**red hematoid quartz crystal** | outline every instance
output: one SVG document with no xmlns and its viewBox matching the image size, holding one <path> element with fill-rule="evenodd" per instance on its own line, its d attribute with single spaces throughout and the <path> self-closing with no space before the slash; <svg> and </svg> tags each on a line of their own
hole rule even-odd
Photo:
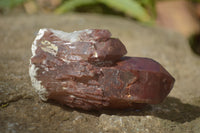
<svg viewBox="0 0 200 133">
<path fill-rule="evenodd" d="M 32 45 L 32 53 L 33 55 L 30 60 L 30 66 L 29 73 L 31 78 L 32 84 L 43 101 L 51 99 L 73 108 L 80 108 L 85 110 L 98 109 L 116 109 L 133 108 L 139 105 L 146 104 L 156 104 L 162 102 L 169 93 L 173 87 L 175 80 L 161 65 L 152 59 L 136 57 L 130 57 L 124 56 L 127 52 L 126 48 L 119 39 L 111 38 L 111 34 L 108 30 L 94 29 L 88 29 L 80 31 L 75 31 L 71 33 L 50 29 L 40 29 L 40 30 Z"/>
</svg>

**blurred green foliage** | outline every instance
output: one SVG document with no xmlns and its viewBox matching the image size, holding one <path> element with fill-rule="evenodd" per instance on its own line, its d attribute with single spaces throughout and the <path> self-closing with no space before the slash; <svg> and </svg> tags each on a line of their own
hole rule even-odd
<svg viewBox="0 0 200 133">
<path fill-rule="evenodd" d="M 191 0 L 189 1 L 196 2 L 200 2 L 200 0 Z"/>
<path fill-rule="evenodd" d="M 83 6 L 89 5 L 93 6 L 95 4 L 102 4 L 106 6 L 111 10 L 115 10 L 123 13 L 142 22 L 149 23 L 153 23 L 155 16 L 155 0 L 64 0 L 62 4 L 55 10 L 55 12 L 61 14 L 66 12 L 71 11 Z"/>
<path fill-rule="evenodd" d="M 121 15 L 126 15 L 138 20 L 139 21 L 145 23 L 150 23 L 150 24 L 154 23 L 154 21 L 156 17 L 156 13 L 155 2 L 158 1 L 162 1 L 160 0 L 62 0 L 62 2 L 60 6 L 56 8 L 55 13 L 62 14 L 71 11 L 81 11 L 88 12 L 86 11 L 92 12 L 105 13 L 109 13 Z M 0 0 L 0 10 L 4 10 L 11 9 L 16 6 L 20 5 L 27 1 L 28 0 Z M 200 2 L 200 0 L 190 0 L 188 1 L 196 2 Z"/>
<path fill-rule="evenodd" d="M 83 11 L 83 8 L 85 12 L 90 11 L 90 12 L 94 11 L 95 12 L 106 13 L 106 11 L 110 13 L 114 13 L 114 15 L 117 11 L 119 16 L 120 13 L 120 15 L 123 14 L 129 16 L 138 20 L 142 22 L 148 23 L 152 23 L 154 22 L 155 14 L 156 14 L 155 9 L 155 0 L 62 0 L 62 2 L 60 6 L 56 8 L 55 13 L 62 14 L 71 11 L 76 11 L 82 8 Z M 28 0 L 0 0 L 0 9 L 2 10 L 11 9 L 14 7 L 24 3 L 24 2 Z M 93 6 L 98 7 L 98 10 L 94 8 L 93 7 Z"/>
<path fill-rule="evenodd" d="M 0 9 L 6 10 L 4 9 L 10 9 L 14 7 L 24 3 L 26 0 L 0 0 Z"/>
</svg>

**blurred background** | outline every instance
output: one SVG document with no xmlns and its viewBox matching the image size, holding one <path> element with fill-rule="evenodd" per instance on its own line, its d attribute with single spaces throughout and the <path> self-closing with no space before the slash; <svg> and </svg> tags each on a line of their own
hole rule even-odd
<svg viewBox="0 0 200 133">
<path fill-rule="evenodd" d="M 0 132 L 5 133 L 24 133 L 29 132 L 33 133 L 44 132 L 52 133 L 53 132 L 71 132 L 75 133 L 94 132 L 110 132 L 163 133 L 199 133 L 200 129 L 200 89 L 199 85 L 200 77 L 200 15 L 200 0 L 0 0 L 0 97 Z M 153 105 L 143 111 L 125 110 L 121 112 L 93 112 L 87 113 L 54 104 L 50 104 L 40 101 L 39 98 L 31 84 L 28 71 L 29 67 L 29 60 L 31 56 L 31 45 L 39 29 L 46 27 L 52 28 L 69 32 L 87 28 L 102 28 L 109 29 L 114 37 L 118 37 L 125 45 L 128 52 L 127 56 L 135 56 L 152 58 L 160 63 L 176 79 L 174 87 L 164 102 L 158 105 Z"/>
<path fill-rule="evenodd" d="M 138 21 L 140 23 L 150 26 L 158 26 L 166 28 L 178 32 L 187 38 L 189 42 L 190 46 L 194 53 L 200 56 L 200 0 L 0 0 L 0 14 L 2 15 L 17 14 L 15 15 L 25 13 L 29 15 L 38 14 L 63 14 L 71 12 L 93 13 L 119 15 L 118 16 L 124 17 Z"/>
</svg>

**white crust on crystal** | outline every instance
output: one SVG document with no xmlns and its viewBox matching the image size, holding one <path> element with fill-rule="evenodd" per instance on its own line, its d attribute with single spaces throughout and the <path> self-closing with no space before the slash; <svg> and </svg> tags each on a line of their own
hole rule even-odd
<svg viewBox="0 0 200 133">
<path fill-rule="evenodd" d="M 94 58 L 95 56 L 97 59 L 98 55 L 98 54 L 95 50 L 94 54 Z"/>
<path fill-rule="evenodd" d="M 42 50 L 51 54 L 55 56 L 56 56 L 56 55 L 58 51 L 58 47 L 54 44 L 46 40 L 41 42 L 42 46 L 41 48 Z"/>
<path fill-rule="evenodd" d="M 37 72 L 38 68 L 33 64 L 32 63 L 29 69 L 29 74 L 31 78 L 32 86 L 37 90 L 35 91 L 39 94 L 40 98 L 44 101 L 47 101 L 47 98 L 46 97 L 48 93 L 46 89 L 41 85 L 41 81 L 38 80 L 34 77 L 37 76 Z"/>
<path fill-rule="evenodd" d="M 36 37 L 32 45 L 31 51 L 32 49 L 32 54 L 33 56 L 31 57 L 35 56 L 36 53 L 35 52 L 37 48 L 37 44 L 36 46 L 38 40 L 39 40 L 43 37 L 44 33 L 48 30 L 46 29 L 40 29 L 39 32 L 38 32 Z"/>
<path fill-rule="evenodd" d="M 75 31 L 71 33 L 69 33 L 57 30 L 52 29 L 48 29 L 44 28 L 45 29 L 40 29 L 34 41 L 33 42 L 31 50 L 32 50 L 32 56 L 33 58 L 36 54 L 36 51 L 38 47 L 37 45 L 37 41 L 41 39 L 44 35 L 45 32 L 49 30 L 54 33 L 53 36 L 56 36 L 63 40 L 67 41 L 67 42 L 63 44 L 68 45 L 72 49 L 76 49 L 76 46 L 71 46 L 70 44 L 74 42 L 80 41 L 81 43 L 81 36 L 84 34 L 91 34 L 92 32 L 92 30 L 87 29 L 80 31 Z M 36 79 L 37 73 L 38 68 L 33 64 L 32 64 L 30 60 L 29 76 L 30 74 L 32 84 L 36 91 L 39 95 L 42 100 L 46 102 L 47 98 L 48 93 L 46 89 L 41 85 L 41 81 L 40 81 Z M 41 47 L 42 50 L 56 56 L 56 55 L 58 51 L 58 47 L 54 44 L 50 42 L 47 40 L 41 42 L 42 46 Z M 74 56 L 76 57 L 70 57 L 71 60 L 79 60 L 82 58 L 78 56 Z M 98 57 L 98 55 L 96 51 L 95 50 L 94 57 Z M 70 61 L 62 58 L 61 59 L 67 63 Z M 90 42 L 95 43 L 95 40 L 91 40 L 93 39 L 87 41 Z M 64 90 L 69 88 L 63 87 L 63 88 Z M 48 68 L 44 70 L 48 72 Z M 44 65 L 47 62 L 43 62 Z"/>
<path fill-rule="evenodd" d="M 83 30 L 79 31 L 75 31 L 71 33 L 69 33 L 57 30 L 51 29 L 50 29 L 55 35 L 56 36 L 63 40 L 71 42 L 66 44 L 68 44 L 79 41 L 81 42 L 81 35 L 82 33 L 91 34 L 92 32 L 92 30 L 88 29 Z M 94 41 L 95 40 L 90 40 L 90 42 Z"/>
<path fill-rule="evenodd" d="M 38 94 L 39 94 L 40 98 L 44 101 L 48 100 L 47 99 L 46 97 L 48 93 L 45 88 L 41 85 L 41 81 L 39 81 L 36 79 L 37 73 L 38 68 L 33 64 L 32 64 L 30 60 L 29 74 L 31 79 L 32 85 L 35 89 Z M 32 56 L 33 58 L 36 54 L 35 52 L 37 49 L 37 41 L 41 39 L 44 35 L 44 33 L 48 30 L 46 29 L 40 29 L 34 41 L 33 42 L 31 50 L 32 50 Z"/>
</svg>

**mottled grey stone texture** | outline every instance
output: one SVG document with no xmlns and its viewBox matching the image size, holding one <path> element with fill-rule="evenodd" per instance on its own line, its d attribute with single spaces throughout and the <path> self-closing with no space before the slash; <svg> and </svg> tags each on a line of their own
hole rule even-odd
<svg viewBox="0 0 200 133">
<path fill-rule="evenodd" d="M 0 41 L 0 102 L 1 106 L 9 104 L 8 106 L 0 109 L 0 132 L 6 133 L 13 132 L 63 132 L 131 132 L 152 132 L 156 133 L 163 132 L 194 132 L 198 133 L 200 129 L 200 97 L 199 78 L 200 72 L 199 68 L 200 64 L 200 58 L 194 55 L 190 50 L 187 40 L 180 35 L 173 32 L 164 30 L 156 27 L 148 27 L 127 19 L 117 17 L 86 14 L 69 14 L 60 16 L 48 15 L 28 16 L 23 14 L 18 16 L 14 15 L 6 16 L 0 16 Z M 46 103 L 40 101 L 31 84 L 28 72 L 29 60 L 31 56 L 31 44 L 35 37 L 36 32 L 42 27 L 52 28 L 65 31 L 71 31 L 90 28 L 109 29 L 114 36 L 119 38 L 126 46 L 128 52 L 128 56 L 147 57 L 152 58 L 159 62 L 175 77 L 176 81 L 175 85 L 168 98 L 161 104 L 148 107 L 143 110 L 108 111 L 96 112 L 82 112 L 78 110 L 73 110 L 69 108 L 52 103 Z"/>
</svg>

